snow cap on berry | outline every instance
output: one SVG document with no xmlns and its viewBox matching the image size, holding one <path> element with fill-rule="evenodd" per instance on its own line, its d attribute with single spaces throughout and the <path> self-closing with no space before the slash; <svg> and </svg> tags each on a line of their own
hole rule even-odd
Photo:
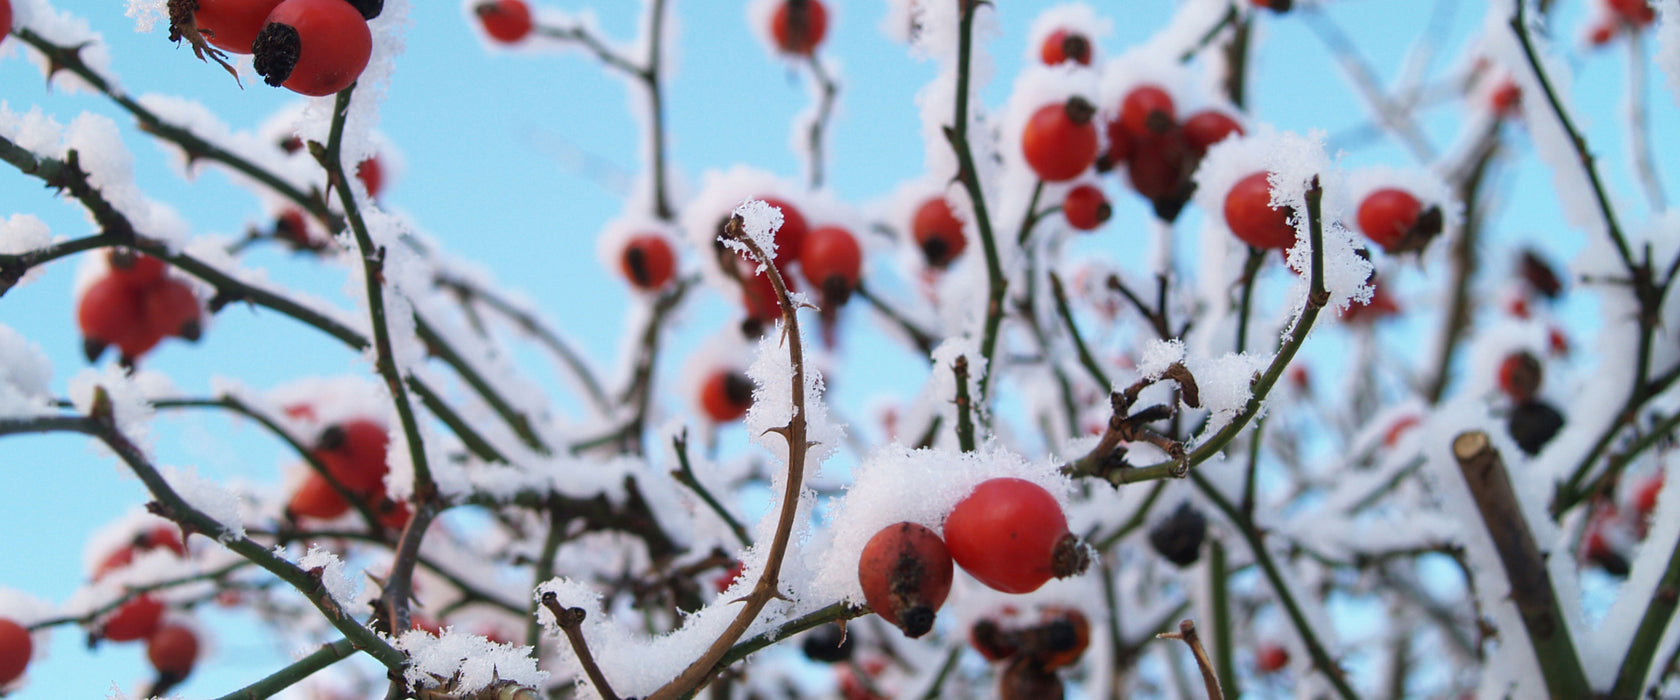
<svg viewBox="0 0 1680 700">
<path fill-rule="evenodd" d="M 1028 31 L 1028 39 L 1022 66 L 1038 65 L 1040 48 L 1050 35 L 1059 30 L 1075 33 L 1085 38 L 1090 46 L 1091 65 L 1101 65 L 1098 46 L 1101 40 L 1109 38 L 1113 32 L 1113 21 L 1107 17 L 1101 15 L 1092 7 L 1081 1 L 1054 5 L 1040 12 L 1033 21 Z M 1069 61 L 1055 68 L 1066 71 L 1082 67 L 1077 62 Z"/>
<path fill-rule="evenodd" d="M 971 494 L 980 483 L 993 478 L 1010 477 L 1031 481 L 1047 490 L 1065 508 L 1074 484 L 1059 473 L 1058 463 L 1046 460 L 1030 462 L 1022 456 L 989 444 L 976 452 L 956 453 L 948 450 L 914 449 L 896 444 L 876 450 L 854 469 L 854 481 L 830 512 L 827 547 L 820 544 L 807 550 L 822 560 L 813 564 L 816 574 L 811 593 L 821 600 L 845 599 L 860 604 L 864 601 L 855 566 L 866 542 L 884 527 L 902 521 L 914 522 L 939 532 L 947 515 L 956 504 Z"/>
</svg>

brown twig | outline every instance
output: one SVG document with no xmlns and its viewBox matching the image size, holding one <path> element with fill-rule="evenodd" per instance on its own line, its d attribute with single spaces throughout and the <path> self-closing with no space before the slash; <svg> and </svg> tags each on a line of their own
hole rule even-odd
<svg viewBox="0 0 1680 700">
<path fill-rule="evenodd" d="M 795 306 L 779 271 L 775 265 L 765 264 L 766 274 L 774 287 L 781 310 L 784 338 L 788 348 L 791 371 L 791 417 L 786 425 L 768 429 L 786 439 L 788 447 L 787 471 L 776 529 L 769 547 L 764 569 L 752 590 L 741 602 L 743 607 L 716 641 L 676 678 L 648 696 L 647 700 L 674 700 L 691 692 L 706 682 L 715 672 L 715 667 L 750 626 L 771 599 L 782 597 L 778 589 L 780 570 L 789 545 L 796 517 L 809 447 L 803 349 Z M 737 215 L 725 226 L 725 235 L 742 244 L 755 259 L 768 260 L 767 256 L 744 231 L 744 221 Z"/>
<path fill-rule="evenodd" d="M 1585 676 L 1547 567 L 1520 504 L 1502 459 L 1485 433 L 1471 430 L 1460 434 L 1452 441 L 1452 451 L 1502 564 L 1511 588 L 1509 596 L 1521 616 L 1549 692 L 1554 697 L 1583 698 L 1591 696 L 1591 688 Z"/>
<path fill-rule="evenodd" d="M 554 616 L 557 624 L 567 638 L 584 671 L 597 692 L 605 700 L 619 700 L 590 652 L 581 628 L 587 616 L 585 609 L 576 607 L 564 608 L 559 604 L 557 596 L 551 592 L 545 592 L 541 599 L 542 603 Z"/>
<path fill-rule="evenodd" d="M 1218 677 L 1212 662 L 1201 642 L 1193 621 L 1187 619 L 1179 622 L 1179 631 L 1175 633 L 1162 633 L 1157 636 L 1164 639 L 1175 639 L 1183 641 L 1190 648 L 1202 675 L 1209 700 L 1224 700 Z"/>
</svg>

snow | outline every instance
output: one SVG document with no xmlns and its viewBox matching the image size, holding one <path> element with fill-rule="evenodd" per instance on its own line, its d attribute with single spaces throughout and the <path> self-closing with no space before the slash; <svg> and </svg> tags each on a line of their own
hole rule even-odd
<svg viewBox="0 0 1680 700">
<path fill-rule="evenodd" d="M 46 248 L 56 241 L 50 230 L 42 220 L 32 214 L 19 212 L 0 219 L 0 255 L 19 255 Z M 45 266 L 37 266 L 32 268 L 22 276 L 14 286 L 19 287 L 29 284 L 43 275 Z M 0 113 L 0 120 L 4 120 L 4 114 Z M 5 107 L 0 104 L 0 111 Z"/>
<path fill-rule="evenodd" d="M 68 395 L 77 412 L 88 414 L 93 410 L 96 393 L 101 390 L 109 397 L 115 426 L 130 440 L 144 447 L 148 424 L 153 415 L 153 409 L 147 399 L 150 394 L 144 385 L 163 381 L 162 376 L 144 370 L 131 376 L 113 363 L 100 368 L 84 368 L 69 380 Z"/>
<path fill-rule="evenodd" d="M 121 86 L 110 71 L 111 59 L 109 46 L 100 33 L 93 31 L 85 19 L 54 7 L 46 0 L 12 0 L 13 26 L 31 29 L 47 41 L 60 46 L 84 46 L 80 53 L 81 60 L 95 73 L 103 76 L 115 92 L 121 92 Z M 42 54 L 34 51 L 24 51 L 30 62 L 37 66 L 44 77 L 51 77 L 53 86 L 70 94 L 95 92 L 92 86 L 69 71 L 52 72 L 48 62 Z M 0 44 L 0 49 L 10 49 Z"/>
<path fill-rule="evenodd" d="M 1246 353 L 1230 353 L 1218 358 L 1193 357 L 1185 364 L 1196 379 L 1203 407 L 1210 413 L 1203 435 L 1212 435 L 1230 423 L 1245 407 L 1252 394 L 1251 383 L 1270 363 L 1271 357 Z"/>
<path fill-rule="evenodd" d="M 1162 376 L 1172 364 L 1184 361 L 1186 351 L 1184 343 L 1181 339 L 1154 339 L 1146 344 L 1137 363 L 1137 372 L 1143 378 L 1156 379 Z"/>
<path fill-rule="evenodd" d="M 777 253 L 775 234 L 783 226 L 784 216 L 781 209 L 758 199 L 750 199 L 738 205 L 732 212 L 733 215 L 742 217 L 744 233 L 760 251 L 761 255 L 755 254 L 742 242 L 728 238 L 720 237 L 726 247 L 759 261 L 759 265 L 755 272 L 761 273 L 765 271 L 765 265 L 775 260 Z"/>
<path fill-rule="evenodd" d="M 50 360 L 40 346 L 8 326 L 0 323 L 0 418 L 26 417 L 47 412 L 51 409 L 50 387 L 53 371 Z"/>
<path fill-rule="evenodd" d="M 1101 15 L 1089 4 L 1082 2 L 1072 2 L 1054 5 L 1041 11 L 1034 19 L 1028 31 L 1022 59 L 1023 64 L 1028 65 L 1040 62 L 1040 49 L 1049 35 L 1058 30 L 1065 30 L 1082 35 L 1089 40 L 1091 48 L 1091 66 L 1102 66 L 1101 44 L 1113 35 L 1113 21 Z M 1082 69 L 1080 64 L 1069 61 L 1061 65 L 1062 70 L 1077 71 Z"/>
<path fill-rule="evenodd" d="M 159 22 L 167 22 L 169 18 L 167 0 L 126 0 L 124 14 L 135 21 L 135 31 L 142 33 L 151 33 Z"/>
<path fill-rule="evenodd" d="M 214 520 L 222 526 L 223 532 L 217 533 L 217 539 L 225 542 L 246 537 L 241 514 L 241 499 L 224 484 L 199 475 L 195 468 L 161 467 L 160 472 L 171 487 L 189 506 Z"/>
<path fill-rule="evenodd" d="M 299 567 L 317 577 L 328 594 L 341 608 L 348 609 L 356 599 L 361 588 L 360 581 L 349 576 L 345 570 L 344 562 L 333 551 L 312 544 L 303 557 L 296 562 Z"/>
<path fill-rule="evenodd" d="M 1658 12 L 1658 20 L 1656 27 L 1657 48 L 1655 61 L 1665 75 L 1670 90 L 1676 101 L 1680 103 L 1680 0 L 1658 0 L 1654 4 Z"/>
<path fill-rule="evenodd" d="M 999 476 L 1029 480 L 1050 492 L 1064 507 L 1075 485 L 1059 472 L 1060 463 L 1053 460 L 1032 461 L 992 443 L 975 452 L 955 453 L 948 450 L 914 449 L 895 444 L 875 450 L 854 469 L 854 481 L 829 511 L 826 545 L 808 550 L 821 559 L 812 566 L 816 573 L 808 594 L 823 600 L 844 600 L 862 605 L 863 598 L 857 575 L 857 564 L 865 544 L 878 531 L 897 522 L 914 522 L 941 531 L 947 513 L 982 482 Z"/>
<path fill-rule="evenodd" d="M 404 678 L 411 686 L 419 688 L 435 688 L 447 685 L 452 694 L 470 695 L 498 682 L 512 683 L 528 687 L 540 687 L 547 681 L 549 673 L 538 670 L 530 647 L 496 643 L 481 635 L 460 632 L 452 627 L 444 630 L 440 637 L 423 630 L 411 630 L 401 635 L 394 646 L 409 655 L 409 664 L 404 670 Z"/>
</svg>

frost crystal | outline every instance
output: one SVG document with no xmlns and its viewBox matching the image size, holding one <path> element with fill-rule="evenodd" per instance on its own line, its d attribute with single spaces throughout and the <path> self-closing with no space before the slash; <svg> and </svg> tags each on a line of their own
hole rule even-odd
<svg viewBox="0 0 1680 700">
<path fill-rule="evenodd" d="M 360 583 L 346 575 L 343 562 L 332 552 L 313 544 L 305 555 L 297 562 L 300 568 L 315 573 L 332 599 L 341 606 L 347 606 L 354 601 L 360 588 Z"/>
<path fill-rule="evenodd" d="M 1183 362 L 1185 355 L 1185 346 L 1183 341 L 1179 339 L 1153 340 L 1144 349 L 1138 363 L 1138 372 L 1144 378 L 1154 379 L 1162 376 L 1170 365 L 1177 362 Z"/>
<path fill-rule="evenodd" d="M 166 467 L 160 470 L 165 479 L 181 498 L 190 506 L 217 521 L 225 529 L 217 539 L 245 537 L 245 532 L 240 515 L 240 501 L 238 496 L 221 484 L 201 476 L 193 469 L 180 469 L 172 467 Z"/>
<path fill-rule="evenodd" d="M 509 682 L 528 687 L 540 687 L 548 678 L 548 673 L 537 669 L 530 647 L 496 643 L 483 636 L 457 632 L 452 627 L 436 637 L 424 630 L 412 630 L 403 634 L 395 645 L 409 655 L 410 664 L 404 671 L 404 679 L 415 687 L 436 687 L 449 682 L 451 694 L 470 695 L 497 682 Z"/>
<path fill-rule="evenodd" d="M 749 199 L 734 209 L 733 214 L 742 217 L 744 232 L 762 252 L 765 259 L 760 261 L 759 272 L 763 272 L 765 262 L 776 259 L 777 248 L 774 234 L 783 226 L 784 217 L 780 209 L 758 199 Z M 740 242 L 725 239 L 725 244 L 731 248 L 746 254 L 751 254 L 748 248 Z"/>
</svg>

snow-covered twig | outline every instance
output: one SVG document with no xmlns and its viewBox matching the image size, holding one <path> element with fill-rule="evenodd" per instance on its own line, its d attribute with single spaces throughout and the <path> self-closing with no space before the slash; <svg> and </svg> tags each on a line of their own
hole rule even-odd
<svg viewBox="0 0 1680 700">
<path fill-rule="evenodd" d="M 1591 692 L 1548 569 L 1518 500 L 1503 460 L 1485 433 L 1470 431 L 1457 435 L 1452 442 L 1452 451 L 1511 585 L 1510 597 L 1521 616 L 1550 694 L 1555 697 L 1581 698 L 1590 696 Z"/>
</svg>

